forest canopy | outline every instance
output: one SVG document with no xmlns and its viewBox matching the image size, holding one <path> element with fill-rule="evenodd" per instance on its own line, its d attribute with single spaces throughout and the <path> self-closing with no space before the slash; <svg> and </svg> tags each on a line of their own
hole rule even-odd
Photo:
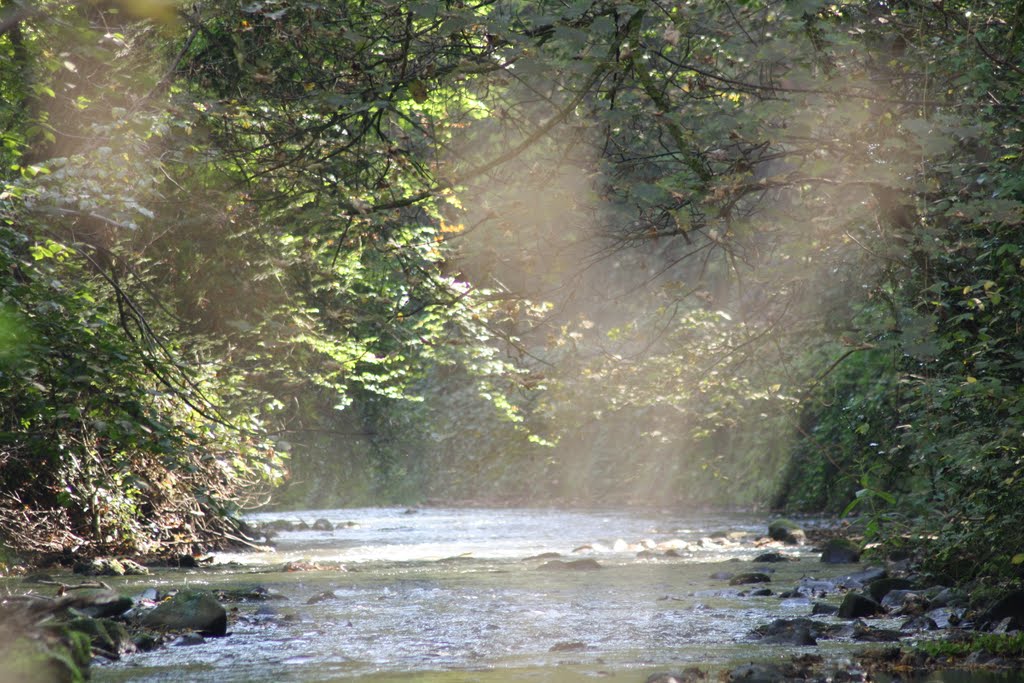
<svg viewBox="0 0 1024 683">
<path fill-rule="evenodd" d="M 933 568 L 963 578 L 975 572 L 1014 573 L 1021 536 L 1024 347 L 1019 343 L 1023 294 L 1024 17 L 1017 2 L 931 2 L 516 0 L 447 1 L 45 2 L 6 0 L 0 7 L 0 537 L 9 546 L 40 552 L 151 552 L 244 540 L 234 515 L 269 498 L 295 505 L 465 500 L 578 504 L 759 505 L 865 514 L 871 532 L 928 549 Z"/>
</svg>

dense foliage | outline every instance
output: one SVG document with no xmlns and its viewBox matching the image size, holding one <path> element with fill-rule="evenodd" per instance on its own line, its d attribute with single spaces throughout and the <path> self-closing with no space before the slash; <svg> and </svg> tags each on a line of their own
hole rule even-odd
<svg viewBox="0 0 1024 683">
<path fill-rule="evenodd" d="M 247 4 L 7 3 L 1 12 L 3 171 L 0 312 L 0 486 L 9 542 L 24 543 L 32 527 L 65 520 L 72 537 L 49 539 L 47 547 L 136 545 L 223 529 L 208 522 L 285 478 L 278 501 L 327 504 L 479 497 L 592 503 L 763 504 L 866 513 L 871 531 L 925 546 L 933 568 L 964 579 L 979 571 L 1012 574 L 1020 560 L 1024 350 L 1019 343 L 1022 290 L 1024 19 L 1015 3 L 827 2 L 816 0 L 669 3 L 650 0 L 287 3 L 262 0 Z"/>
</svg>

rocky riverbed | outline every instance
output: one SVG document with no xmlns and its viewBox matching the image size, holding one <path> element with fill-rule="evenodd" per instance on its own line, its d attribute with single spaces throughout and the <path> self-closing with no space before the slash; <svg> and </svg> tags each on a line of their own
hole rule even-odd
<svg viewBox="0 0 1024 683">
<path fill-rule="evenodd" d="M 785 680 L 853 680 L 960 667 L 1016 676 L 1023 641 L 1017 634 L 1024 621 L 1024 597 L 1016 593 L 992 594 L 983 601 L 956 589 L 922 580 L 909 561 L 864 557 L 848 529 L 822 522 L 775 524 L 754 517 L 672 518 L 639 517 L 625 513 L 490 510 L 338 511 L 304 514 L 255 516 L 251 523 L 276 545 L 261 553 L 180 559 L 175 566 L 143 566 L 126 558 L 44 569 L 6 580 L 0 681 L 74 681 L 88 670 L 99 681 L 158 681 L 175 672 L 193 681 L 315 681 L 371 677 L 375 680 L 591 680 L 594 676 L 664 683 L 713 679 L 767 683 Z"/>
</svg>

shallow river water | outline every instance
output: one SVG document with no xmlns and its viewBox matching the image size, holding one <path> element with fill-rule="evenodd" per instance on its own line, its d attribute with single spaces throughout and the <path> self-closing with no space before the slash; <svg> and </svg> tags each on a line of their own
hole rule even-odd
<svg viewBox="0 0 1024 683">
<path fill-rule="evenodd" d="M 172 646 L 93 669 L 95 681 L 299 682 L 352 680 L 454 683 L 458 681 L 587 681 L 600 678 L 642 682 L 649 673 L 698 665 L 714 674 L 732 663 L 790 656 L 794 647 L 756 645 L 748 636 L 753 627 L 779 617 L 808 616 L 810 600 L 746 596 L 754 586 L 733 586 L 712 574 L 769 570 L 774 594 L 793 587 L 802 577 L 829 578 L 859 570 L 860 566 L 824 566 L 808 547 L 783 549 L 799 561 L 756 566 L 749 561 L 762 551 L 752 541 L 766 530 L 764 517 L 724 516 L 704 517 L 592 511 L 453 509 L 345 509 L 252 515 L 252 521 L 329 519 L 336 530 L 282 532 L 273 552 L 217 555 L 215 568 L 164 571 L 152 576 L 123 579 L 118 587 L 131 594 L 149 587 L 265 588 L 279 595 L 276 600 L 230 604 L 229 636 L 190 646 Z M 542 553 L 559 553 L 564 561 L 593 557 L 603 568 L 589 571 L 540 570 L 546 559 L 527 559 Z M 841 660 L 854 646 L 840 639 L 824 641 L 810 651 Z M 293 561 L 344 566 L 320 571 L 284 572 L 284 564 Z M 637 557 L 644 544 L 662 544 L 651 557 Z M 678 557 L 664 556 L 666 547 L 678 547 Z M 721 540 L 722 532 L 732 532 L 732 540 Z"/>
</svg>

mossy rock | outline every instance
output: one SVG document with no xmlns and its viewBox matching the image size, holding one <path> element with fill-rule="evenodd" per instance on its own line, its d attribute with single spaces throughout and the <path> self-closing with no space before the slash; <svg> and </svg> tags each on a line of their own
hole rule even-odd
<svg viewBox="0 0 1024 683">
<path fill-rule="evenodd" d="M 221 636 L 226 634 L 227 617 L 225 609 L 210 591 L 182 590 L 142 617 L 141 624 L 146 627 L 163 630 L 180 631 L 198 631 L 206 635 Z"/>
<path fill-rule="evenodd" d="M 805 543 L 806 535 L 803 529 L 797 524 L 791 520 L 782 518 L 771 521 L 768 527 L 768 534 L 771 539 L 793 545 Z"/>
<path fill-rule="evenodd" d="M 61 643 L 47 644 L 43 639 L 31 638 L 23 636 L 4 643 L 0 648 L 0 681 L 5 683 L 84 683 L 88 678 L 87 668 L 89 660 L 87 640 L 85 663 L 81 663 L 81 657 L 78 651 L 82 643 L 82 638 L 72 638 L 67 646 Z"/>
<path fill-rule="evenodd" d="M 91 647 L 110 655 L 118 656 L 134 649 L 134 644 L 125 626 L 119 622 L 108 619 L 95 619 L 86 617 L 72 620 L 67 625 L 67 630 L 88 636 Z"/>
<path fill-rule="evenodd" d="M 839 538 L 835 538 L 827 541 L 822 547 L 821 562 L 829 564 L 850 564 L 859 562 L 860 558 L 860 549 L 858 545 L 846 539 Z"/>
</svg>

